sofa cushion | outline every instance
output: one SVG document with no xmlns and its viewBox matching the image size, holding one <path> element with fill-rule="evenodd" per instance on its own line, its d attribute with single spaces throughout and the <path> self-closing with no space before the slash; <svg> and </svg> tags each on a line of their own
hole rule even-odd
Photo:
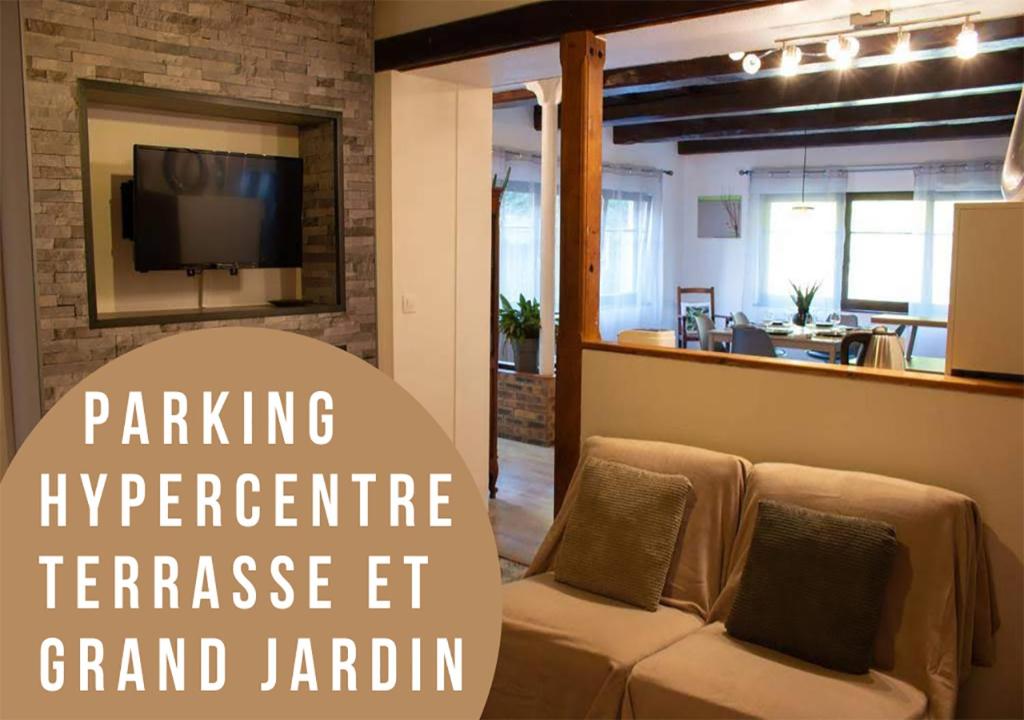
<svg viewBox="0 0 1024 720">
<path fill-rule="evenodd" d="M 496 669 L 483 717 L 506 718 L 616 717 L 619 711 L 627 677 L 635 663 L 703 626 L 698 616 L 663 605 L 650 612 L 558 583 L 550 572 L 506 585 L 503 589 L 503 620 L 501 641 Z"/>
<path fill-rule="evenodd" d="M 679 537 L 662 595 L 662 602 L 706 616 L 726 579 L 726 563 L 730 555 L 738 523 L 745 477 L 750 464 L 737 456 L 681 445 L 660 442 L 591 436 L 582 446 L 581 462 L 589 457 L 601 458 L 660 473 L 686 476 L 693 487 L 686 525 Z M 580 467 L 578 467 L 559 513 L 530 566 L 528 576 L 553 569 L 566 526 L 578 494 Z"/>
<path fill-rule="evenodd" d="M 621 715 L 628 718 L 726 718 L 747 717 L 770 718 L 921 718 L 926 716 L 927 702 L 925 695 L 909 684 L 878 671 L 856 676 L 829 670 L 784 654 L 730 637 L 721 623 L 713 623 L 637 664 L 630 676 Z"/>
<path fill-rule="evenodd" d="M 591 457 L 584 462 L 579 495 L 567 524 L 565 535 L 555 566 L 555 578 L 560 582 L 652 611 L 657 609 L 692 488 L 685 476 L 656 473 L 614 462 Z"/>
<path fill-rule="evenodd" d="M 873 474 L 762 462 L 748 474 L 740 524 L 729 566 L 728 579 L 709 616 L 712 621 L 726 620 L 740 584 L 755 525 L 757 504 L 765 499 L 791 503 L 825 512 L 868 518 L 887 523 L 895 529 L 898 546 L 886 592 L 879 629 L 875 639 L 873 666 L 921 690 L 928 698 L 929 716 L 936 718 L 954 717 L 958 686 L 970 670 L 972 655 L 979 663 L 991 662 L 992 636 L 999 623 L 989 576 L 982 524 L 975 503 L 967 497 L 944 489 Z"/>
<path fill-rule="evenodd" d="M 811 510 L 786 503 L 764 500 L 758 503 L 755 527 L 738 591 L 725 626 L 734 637 L 775 649 L 831 669 L 852 673 L 866 673 L 870 666 L 884 596 L 896 547 L 895 531 L 888 523 Z"/>
</svg>

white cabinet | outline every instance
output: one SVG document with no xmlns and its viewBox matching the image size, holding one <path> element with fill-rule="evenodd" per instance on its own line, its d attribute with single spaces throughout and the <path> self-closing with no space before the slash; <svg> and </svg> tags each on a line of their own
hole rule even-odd
<svg viewBox="0 0 1024 720">
<path fill-rule="evenodd" d="M 1024 378 L 1024 202 L 998 202 L 994 203 L 964 203 L 956 204 L 946 362 L 946 373 L 959 375 Z"/>
</svg>

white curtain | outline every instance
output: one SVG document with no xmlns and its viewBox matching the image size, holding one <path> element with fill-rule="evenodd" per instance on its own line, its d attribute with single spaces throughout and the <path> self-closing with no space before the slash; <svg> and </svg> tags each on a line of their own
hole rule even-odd
<svg viewBox="0 0 1024 720">
<path fill-rule="evenodd" d="M 660 171 L 605 168 L 602 174 L 602 218 L 600 324 L 602 337 L 613 340 L 622 329 L 670 327 L 663 301 L 662 184 Z M 499 277 L 500 292 L 513 301 L 521 293 L 528 298 L 539 298 L 540 254 L 540 160 L 534 156 L 495 148 L 494 153 L 494 172 L 500 182 L 510 168 L 509 184 L 503 197 L 500 218 L 501 239 Z M 558 298 L 558 262 L 556 241 L 556 314 Z M 556 202 L 556 240 L 558 236 L 558 206 Z"/>
<path fill-rule="evenodd" d="M 920 297 L 912 298 L 909 307 L 909 314 L 933 317 L 946 317 L 948 312 L 949 290 L 951 271 L 954 206 L 957 202 L 997 201 L 1001 199 L 1000 188 L 1001 163 L 997 159 L 970 163 L 936 164 L 920 166 L 914 170 L 914 200 L 925 203 L 924 214 L 923 258 Z"/>
<path fill-rule="evenodd" d="M 620 331 L 628 329 L 670 327 L 664 316 L 663 292 L 664 256 L 662 234 L 662 173 L 626 173 L 606 168 L 603 172 L 602 208 L 600 329 L 603 339 L 614 340 Z"/>
<path fill-rule="evenodd" d="M 804 287 L 816 283 L 821 284 L 812 306 L 812 314 L 822 317 L 839 308 L 841 293 L 843 245 L 845 236 L 845 200 L 847 173 L 842 170 L 808 170 L 805 177 L 800 169 L 784 170 L 751 170 L 749 197 L 750 201 L 744 282 L 743 309 L 754 321 L 770 316 L 789 317 L 796 311 L 790 299 L 791 282 Z"/>
</svg>

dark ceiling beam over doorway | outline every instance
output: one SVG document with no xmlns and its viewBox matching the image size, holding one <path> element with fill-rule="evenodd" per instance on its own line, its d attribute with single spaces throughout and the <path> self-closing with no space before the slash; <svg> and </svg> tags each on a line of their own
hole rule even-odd
<svg viewBox="0 0 1024 720">
<path fill-rule="evenodd" d="M 1020 92 L 1016 90 L 1005 92 L 936 99 L 853 106 L 809 111 L 708 117 L 638 125 L 619 126 L 614 128 L 613 135 L 615 144 L 693 140 L 726 139 L 754 134 L 776 134 L 844 128 L 862 128 L 874 126 L 949 121 L 993 117 L 1011 117 L 1015 114 Z"/>
<path fill-rule="evenodd" d="M 600 34 L 782 3 L 786 0 L 604 0 L 600 2 L 578 2 L 571 0 L 546 0 L 378 40 L 374 44 L 376 71 L 413 69 L 557 42 L 565 33 L 587 30 Z"/>
<path fill-rule="evenodd" d="M 678 143 L 678 154 L 684 155 L 737 152 L 756 150 L 889 143 L 999 136 L 1008 136 L 1012 127 L 1012 119 L 962 124 L 948 124 L 920 125 L 912 127 L 870 130 L 843 130 L 813 134 L 798 134 L 687 141 Z"/>
</svg>

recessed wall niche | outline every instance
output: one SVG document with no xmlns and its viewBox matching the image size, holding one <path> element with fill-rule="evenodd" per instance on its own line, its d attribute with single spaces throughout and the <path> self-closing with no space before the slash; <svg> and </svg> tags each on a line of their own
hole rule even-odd
<svg viewBox="0 0 1024 720">
<path fill-rule="evenodd" d="M 339 218 L 341 204 L 340 149 L 341 116 L 337 113 L 85 80 L 80 82 L 83 181 L 90 323 L 94 327 L 335 311 L 344 309 L 344 260 Z M 205 269 L 192 275 L 184 269 L 141 272 L 135 270 L 133 241 L 123 236 L 121 185 L 133 175 L 133 150 L 136 145 L 302 158 L 302 267 Z"/>
</svg>

